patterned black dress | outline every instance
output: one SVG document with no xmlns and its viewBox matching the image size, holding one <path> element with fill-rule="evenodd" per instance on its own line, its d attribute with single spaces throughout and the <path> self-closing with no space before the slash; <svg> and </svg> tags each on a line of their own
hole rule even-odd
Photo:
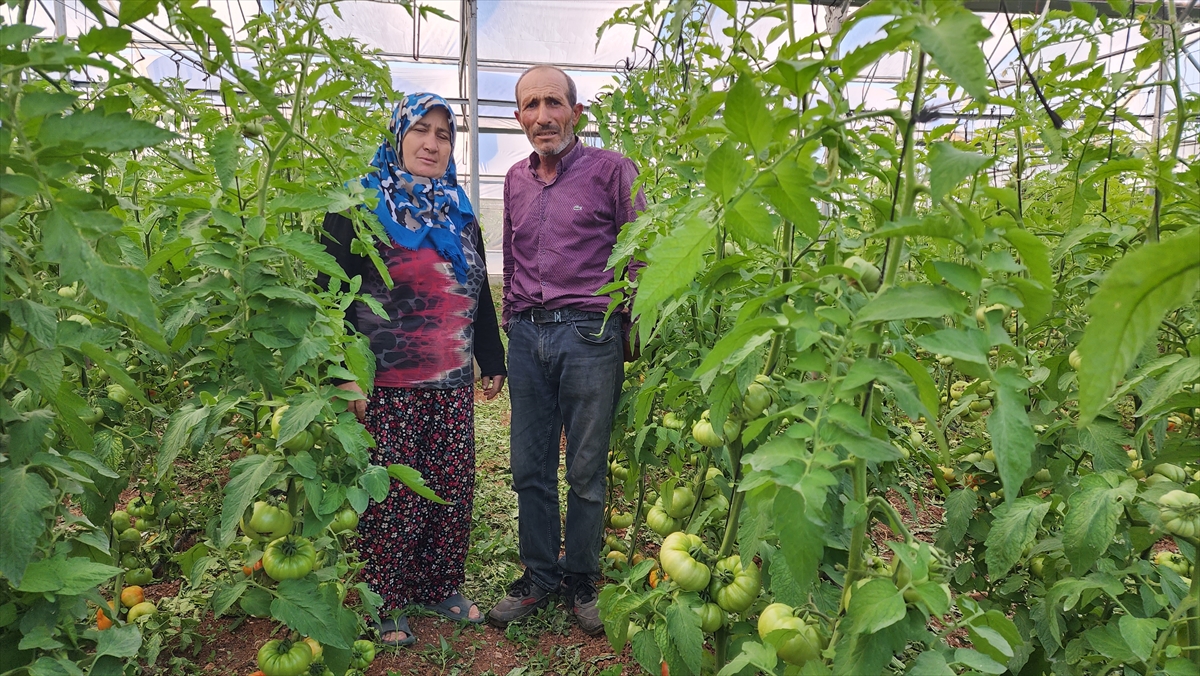
<svg viewBox="0 0 1200 676">
<path fill-rule="evenodd" d="M 428 486 L 450 504 L 440 505 L 420 497 L 396 482 L 383 503 L 372 502 L 359 523 L 359 551 L 364 561 L 363 578 L 383 599 L 382 611 L 395 611 L 409 604 L 438 603 L 454 593 L 464 581 L 464 563 L 469 544 L 474 485 L 474 356 L 484 376 L 506 375 L 504 356 L 486 271 L 482 237 L 477 221 L 463 229 L 463 252 L 469 264 L 466 284 L 458 283 L 451 265 L 432 249 L 407 250 L 400 247 L 379 247 L 394 287 L 388 289 L 373 264 L 349 251 L 354 229 L 348 217 L 330 213 L 325 218 L 326 246 L 350 277 L 363 275 L 362 293 L 370 294 L 387 312 L 386 320 L 358 300 L 347 309 L 347 320 L 369 340 L 377 361 L 376 377 L 364 424 L 376 440 L 371 462 L 381 465 L 404 464 L 419 470 Z"/>
</svg>

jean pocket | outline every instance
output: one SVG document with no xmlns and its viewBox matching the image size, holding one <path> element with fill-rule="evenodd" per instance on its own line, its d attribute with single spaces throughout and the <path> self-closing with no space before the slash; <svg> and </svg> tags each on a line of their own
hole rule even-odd
<svg viewBox="0 0 1200 676">
<path fill-rule="evenodd" d="M 576 335 L 584 342 L 591 345 L 606 345 L 616 339 L 616 332 L 613 321 L 605 323 L 600 320 L 586 320 L 582 321 L 570 322 Z"/>
</svg>

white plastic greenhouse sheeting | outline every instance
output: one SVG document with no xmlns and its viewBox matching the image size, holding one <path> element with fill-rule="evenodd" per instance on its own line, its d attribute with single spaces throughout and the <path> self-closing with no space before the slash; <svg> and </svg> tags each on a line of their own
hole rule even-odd
<svg viewBox="0 0 1200 676">
<path fill-rule="evenodd" d="M 635 0 L 478 0 L 479 99 L 511 102 L 514 83 L 523 68 L 534 63 L 553 63 L 566 69 L 577 82 L 581 100 L 593 100 L 620 67 L 645 60 L 651 37 L 644 33 L 636 47 L 634 31 L 626 26 L 612 28 L 597 42 L 596 31 L 617 9 L 635 4 Z M 433 91 L 450 98 L 465 98 L 467 92 L 460 87 L 460 0 L 417 0 L 449 15 L 453 21 L 433 16 L 418 22 L 401 6 L 390 2 L 346 0 L 337 4 L 341 17 L 325 9 L 331 33 L 352 36 L 380 52 L 390 66 L 395 87 L 401 91 Z M 179 76 L 198 89 L 214 89 L 217 80 L 155 40 L 177 47 L 156 25 L 165 25 L 161 16 L 140 22 L 127 55 L 141 72 L 155 79 Z M 488 118 L 511 119 L 513 107 L 483 105 L 480 144 L 480 197 L 500 198 L 504 172 L 530 152 L 523 135 L 512 133 L 486 133 Z M 901 53 L 880 62 L 844 91 L 851 104 L 878 109 L 895 105 L 893 83 L 908 70 L 907 57 Z M 1012 87 L 1016 56 L 1003 14 L 979 15 L 994 36 L 983 46 L 995 76 Z M 73 37 L 95 26 L 97 22 L 78 0 L 35 0 L 30 20 L 54 32 L 54 9 L 60 1 L 65 11 L 65 34 Z M 1100 37 L 1096 53 L 1111 71 L 1127 69 L 1144 37 L 1133 30 Z M 246 20 L 260 11 L 275 11 L 273 0 L 209 0 L 217 16 L 239 32 Z M 825 29 L 828 9 L 798 3 L 797 36 Z M 843 42 L 845 51 L 879 39 L 884 17 L 865 20 Z M 1089 45 L 1079 40 L 1042 52 L 1042 60 L 1062 54 L 1070 63 L 1091 58 Z M 1149 88 L 1137 91 L 1123 105 L 1134 115 L 1154 115 L 1156 90 Z M 1182 60 L 1186 91 L 1200 91 L 1200 72 L 1190 60 Z M 953 113 L 963 106 L 944 89 L 932 101 L 942 112 Z M 469 181 L 466 142 L 456 148 L 460 175 Z M 720 36 L 731 19 L 714 9 L 712 32 Z M 964 134 L 993 124 L 985 120 L 964 121 Z M 1189 28 L 1190 53 L 1200 55 L 1194 23 Z M 754 31 L 764 37 L 775 23 L 760 22 Z M 115 16 L 120 0 L 100 0 Z M 0 15 L 12 22 L 13 9 L 0 9 Z M 1163 110 L 1175 107 L 1168 92 Z M 1003 114 L 1009 111 L 997 106 L 987 112 Z M 244 65 L 252 66 L 250 53 L 243 55 Z M 742 10 L 759 3 L 739 2 Z"/>
</svg>

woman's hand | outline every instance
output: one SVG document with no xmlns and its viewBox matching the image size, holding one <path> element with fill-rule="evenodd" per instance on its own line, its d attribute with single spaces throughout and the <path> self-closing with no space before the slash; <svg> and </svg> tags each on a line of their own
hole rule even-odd
<svg viewBox="0 0 1200 676">
<path fill-rule="evenodd" d="M 505 378 L 502 374 L 497 376 L 485 376 L 481 377 L 480 381 L 484 394 L 486 400 L 492 400 L 499 394 L 503 386 Z"/>
<path fill-rule="evenodd" d="M 355 415 L 360 423 L 365 419 L 367 400 L 365 399 L 347 401 L 347 410 L 351 412 Z M 339 388 L 351 392 L 355 392 L 361 395 L 364 394 L 357 382 L 350 381 L 336 386 Z"/>
</svg>

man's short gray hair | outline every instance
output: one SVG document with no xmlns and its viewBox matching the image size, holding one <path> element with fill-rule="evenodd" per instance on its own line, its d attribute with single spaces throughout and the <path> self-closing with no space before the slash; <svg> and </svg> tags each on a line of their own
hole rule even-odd
<svg viewBox="0 0 1200 676">
<path fill-rule="evenodd" d="M 569 106 L 573 108 L 577 102 L 577 90 L 576 85 L 572 78 L 562 69 L 552 65 L 544 64 L 533 66 L 524 71 L 518 79 L 514 89 L 514 99 L 519 109 L 520 106 L 519 89 L 523 78 L 532 72 L 539 70 L 551 70 L 560 74 L 566 79 L 567 85 L 567 102 Z"/>
</svg>

